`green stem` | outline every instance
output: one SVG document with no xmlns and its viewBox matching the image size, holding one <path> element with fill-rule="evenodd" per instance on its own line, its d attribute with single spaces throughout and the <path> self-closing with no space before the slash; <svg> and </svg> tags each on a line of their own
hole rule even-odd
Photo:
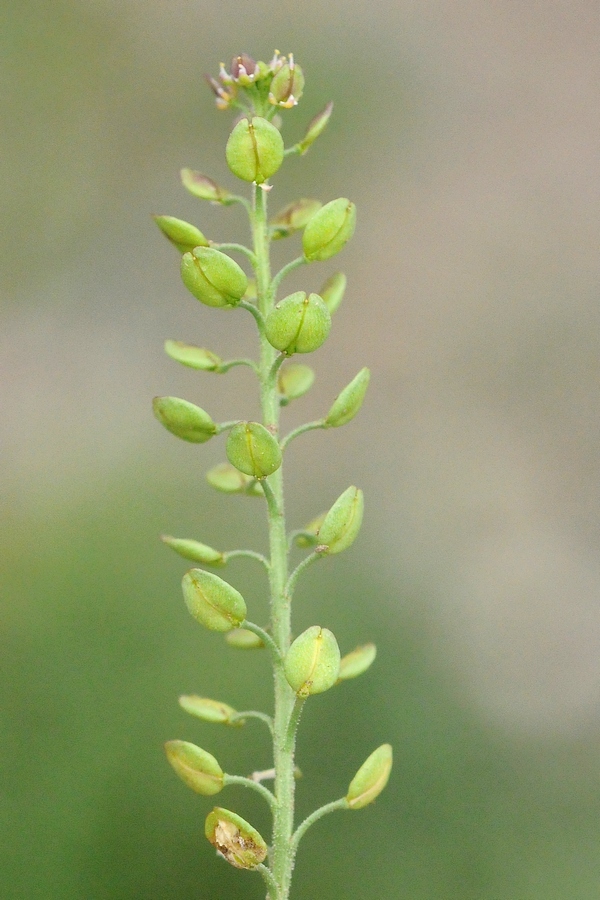
<svg viewBox="0 0 600 900">
<path fill-rule="evenodd" d="M 284 266 L 282 268 L 274 277 L 271 286 L 272 296 L 276 298 L 277 291 L 284 277 L 296 268 L 306 263 L 307 259 L 303 256 L 293 260 Z"/>
<path fill-rule="evenodd" d="M 256 264 L 256 258 L 252 250 L 244 245 L 237 243 L 211 243 L 213 247 L 221 251 L 237 251 L 244 254 L 250 261 L 254 268 Z"/>
<path fill-rule="evenodd" d="M 296 736 L 297 729 L 306 698 L 304 697 L 296 696 L 294 704 L 286 730 L 286 747 L 293 752 Z"/>
<path fill-rule="evenodd" d="M 226 361 L 220 364 L 214 371 L 218 374 L 224 374 L 232 368 L 236 366 L 247 366 L 253 369 L 258 375 L 258 368 L 254 360 L 243 358 Z"/>
<path fill-rule="evenodd" d="M 300 574 L 317 560 L 322 558 L 322 554 L 314 551 L 302 560 L 294 570 L 290 576 L 286 585 L 286 595 L 288 599 L 288 602 L 291 602 L 296 584 Z"/>
<path fill-rule="evenodd" d="M 235 425 L 239 424 L 240 420 L 233 420 L 226 422 L 217 424 L 217 429 L 216 433 L 219 434 L 234 427 Z"/>
<path fill-rule="evenodd" d="M 257 323 L 261 336 L 264 332 L 264 318 L 260 310 L 252 303 L 248 301 L 241 300 L 238 305 L 238 307 L 245 309 L 250 312 L 255 319 Z M 259 368 L 259 374 L 260 372 L 260 366 Z"/>
<path fill-rule="evenodd" d="M 268 632 L 267 632 L 254 623 L 245 620 L 240 627 L 252 632 L 261 638 L 264 644 L 268 647 L 272 654 L 275 663 L 278 668 L 281 668 L 282 662 L 282 655 L 276 643 Z"/>
<path fill-rule="evenodd" d="M 292 853 L 295 855 L 299 842 L 311 825 L 327 814 L 337 810 L 348 809 L 348 803 L 345 797 L 323 806 L 315 811 L 304 820 L 298 827 L 293 835 L 291 842 Z"/>
<path fill-rule="evenodd" d="M 250 718 L 254 718 L 263 722 L 266 724 L 272 735 L 273 733 L 273 719 L 268 715 L 259 711 L 253 710 L 245 710 L 237 712 L 230 717 L 229 724 L 234 724 L 237 722 Z"/>
<path fill-rule="evenodd" d="M 243 776 L 239 776 L 224 774 L 224 785 L 240 785 L 255 791 L 261 795 L 267 802 L 274 813 L 277 804 L 275 798 L 271 791 L 259 782 Z"/>
<path fill-rule="evenodd" d="M 321 429 L 325 427 L 325 420 L 321 419 L 310 422 L 300 426 L 288 433 L 285 438 L 281 442 L 281 449 L 282 451 L 288 446 L 291 441 L 300 435 L 309 431 L 317 429 Z"/>
<path fill-rule="evenodd" d="M 261 554 L 257 552 L 249 550 L 239 550 L 228 551 L 223 554 L 226 562 L 233 558 L 252 558 L 263 564 L 268 571 L 270 566 L 269 561 Z"/>
<path fill-rule="evenodd" d="M 262 864 L 257 865 L 254 870 L 259 872 L 263 878 L 269 890 L 268 900 L 282 900 L 282 896 L 280 893 L 278 885 L 273 876 L 269 868 Z"/>
</svg>

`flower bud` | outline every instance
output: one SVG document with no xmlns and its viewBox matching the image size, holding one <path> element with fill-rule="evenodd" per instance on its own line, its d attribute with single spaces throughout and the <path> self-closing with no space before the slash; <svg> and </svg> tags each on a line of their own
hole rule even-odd
<svg viewBox="0 0 600 900">
<path fill-rule="evenodd" d="M 179 697 L 179 704 L 185 711 L 194 716 L 205 721 L 220 724 L 232 724 L 236 726 L 243 724 L 243 720 L 239 720 L 231 723 L 231 717 L 236 714 L 236 710 L 224 703 L 206 698 L 202 698 L 196 695 L 184 695 Z"/>
<path fill-rule="evenodd" d="M 185 603 L 192 616 L 201 624 L 210 630 L 222 632 L 227 632 L 240 625 L 246 619 L 246 604 L 241 594 L 234 588 L 222 579 L 212 573 L 195 568 L 187 572 L 183 578 L 182 585 Z"/>
<path fill-rule="evenodd" d="M 160 538 L 163 542 L 181 556 L 187 559 L 198 563 L 216 566 L 221 566 L 225 564 L 225 558 L 223 553 L 193 539 L 183 539 L 177 538 L 167 535 L 161 535 Z"/>
<path fill-rule="evenodd" d="M 269 97 L 270 103 L 284 108 L 291 108 L 297 104 L 302 95 L 305 82 L 305 80 L 301 67 L 294 62 L 293 55 L 289 54 L 289 60 L 277 72 L 274 76 L 271 83 Z"/>
<path fill-rule="evenodd" d="M 319 292 L 331 315 L 337 310 L 341 303 L 345 292 L 347 281 L 345 274 L 341 272 L 337 272 L 326 280 Z"/>
<path fill-rule="evenodd" d="M 249 630 L 240 628 L 236 628 L 225 635 L 226 642 L 232 647 L 245 650 L 252 649 L 258 649 L 265 646 L 260 636 Z"/>
<path fill-rule="evenodd" d="M 383 791 L 389 779 L 393 759 L 392 748 L 390 744 L 383 744 L 370 755 L 360 768 L 350 783 L 346 799 L 351 809 L 359 809 L 369 804 Z"/>
<path fill-rule="evenodd" d="M 287 354 L 312 352 L 322 345 L 328 336 L 331 325 L 331 317 L 322 299 L 315 292 L 307 296 L 305 292 L 299 291 L 287 296 L 277 303 L 267 317 L 265 325 L 266 336 L 273 347 Z"/>
<path fill-rule="evenodd" d="M 153 217 L 156 223 L 163 233 L 174 245 L 181 253 L 189 252 L 198 246 L 208 246 L 209 242 L 198 228 L 180 219 L 171 216 L 161 215 L 154 215 Z"/>
<path fill-rule="evenodd" d="M 246 291 L 248 280 L 242 269 L 231 257 L 211 247 L 196 247 L 194 251 L 185 253 L 182 258 L 181 274 L 184 284 L 195 297 L 206 305 L 216 307 L 231 307 L 237 304 Z"/>
<path fill-rule="evenodd" d="M 206 479 L 211 486 L 220 491 L 226 493 L 241 493 L 246 492 L 249 486 L 253 482 L 252 478 L 242 473 L 229 463 L 223 462 L 210 469 L 206 474 Z"/>
<path fill-rule="evenodd" d="M 324 427 L 339 427 L 351 421 L 361 408 L 370 378 L 370 370 L 365 366 L 355 377 L 340 393 L 334 402 L 324 422 Z"/>
<path fill-rule="evenodd" d="M 315 373 L 309 366 L 301 364 L 288 364 L 284 368 L 280 369 L 278 377 L 278 388 L 281 395 L 282 404 L 285 405 L 292 399 L 296 399 L 306 394 L 311 387 L 315 379 Z"/>
<path fill-rule="evenodd" d="M 222 363 L 222 359 L 211 351 L 181 342 L 182 341 L 166 340 L 164 347 L 166 354 L 172 359 L 188 367 L 199 370 L 210 371 L 215 371 Z"/>
<path fill-rule="evenodd" d="M 189 742 L 173 740 L 165 743 L 167 759 L 177 774 L 191 789 L 200 794 L 207 796 L 213 795 L 221 791 L 224 785 L 224 774 L 216 759 L 206 751 Z"/>
<path fill-rule="evenodd" d="M 278 441 L 263 425 L 253 422 L 241 422 L 234 426 L 229 434 L 226 446 L 226 452 L 229 460 L 236 468 L 247 475 L 260 479 L 271 474 L 281 466 L 282 458 L 280 447 Z"/>
<path fill-rule="evenodd" d="M 231 77 L 242 86 L 247 87 L 254 82 L 259 73 L 259 68 L 255 60 L 251 58 L 248 54 L 244 53 L 233 58 L 230 69 Z"/>
<path fill-rule="evenodd" d="M 327 125 L 333 109 L 333 102 L 329 102 L 324 109 L 313 118 L 307 128 L 304 138 L 299 143 L 300 154 L 305 154 L 314 141 L 321 135 Z"/>
<path fill-rule="evenodd" d="M 313 625 L 300 635 L 290 646 L 284 662 L 284 668 L 287 681 L 300 698 L 326 691 L 334 685 L 338 677 L 340 662 L 340 653 L 336 638 L 330 630 Z"/>
<path fill-rule="evenodd" d="M 372 642 L 358 647 L 341 659 L 338 680 L 343 681 L 357 677 L 365 672 L 371 665 L 375 659 L 376 655 L 376 646 Z"/>
<path fill-rule="evenodd" d="M 345 198 L 340 198 L 326 204 L 309 220 L 303 234 L 303 243 L 304 255 L 308 261 L 326 260 L 339 252 L 354 233 L 356 222 L 356 206 Z"/>
<path fill-rule="evenodd" d="M 274 240 L 286 237 L 298 230 L 304 228 L 309 220 L 322 206 L 319 200 L 307 198 L 302 198 L 289 204 L 279 211 L 272 221 L 272 237 Z"/>
<path fill-rule="evenodd" d="M 331 554 L 338 553 L 348 548 L 353 542 L 357 536 L 362 523 L 364 504 L 363 492 L 352 485 L 342 493 L 328 512 L 318 532 L 318 538 L 319 544 L 325 546 L 323 551 Z"/>
<path fill-rule="evenodd" d="M 184 187 L 194 196 L 207 201 L 228 205 L 234 202 L 232 193 L 219 185 L 211 179 L 197 171 L 187 168 L 181 169 L 181 180 Z"/>
<path fill-rule="evenodd" d="M 205 824 L 205 834 L 208 840 L 225 859 L 236 868 L 247 869 L 252 869 L 262 863 L 267 856 L 268 848 L 266 843 L 258 831 L 251 826 L 245 819 L 226 809 L 215 807 L 207 817 Z"/>
<path fill-rule="evenodd" d="M 244 118 L 239 121 L 230 134 L 226 147 L 226 159 L 231 172 L 244 181 L 261 184 L 277 172 L 283 162 L 284 154 L 284 144 L 280 132 L 266 119 L 257 116 L 250 119 Z"/>
<path fill-rule="evenodd" d="M 318 544 L 317 534 L 328 512 L 323 512 L 309 522 L 304 528 L 302 533 L 296 537 L 296 543 L 298 547 L 306 548 L 314 546 Z"/>
<path fill-rule="evenodd" d="M 155 416 L 168 431 L 184 440 L 194 443 L 203 443 L 209 440 L 216 432 L 217 428 L 210 416 L 201 408 L 185 400 L 174 397 L 156 397 L 153 401 L 153 410 Z"/>
</svg>

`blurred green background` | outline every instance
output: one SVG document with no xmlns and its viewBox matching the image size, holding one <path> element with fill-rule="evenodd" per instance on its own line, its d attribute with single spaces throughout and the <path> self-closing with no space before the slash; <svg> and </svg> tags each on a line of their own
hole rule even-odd
<svg viewBox="0 0 600 900">
<path fill-rule="evenodd" d="M 252 351 L 251 317 L 206 309 L 186 293 L 178 278 L 177 256 L 149 219 L 152 211 L 188 218 L 215 240 L 245 239 L 242 214 L 196 203 L 179 185 L 178 169 L 188 165 L 232 185 L 222 154 L 231 118 L 216 111 L 201 75 L 242 50 L 269 60 L 274 48 L 293 52 L 308 76 L 304 99 L 284 125 L 288 143 L 330 98 L 337 104 L 329 129 L 305 158 L 289 160 L 270 198 L 274 208 L 300 196 L 350 196 L 360 206 L 357 236 L 341 257 L 290 279 L 290 287 L 314 290 L 341 264 L 350 287 L 326 347 L 313 356 L 319 377 L 313 391 L 285 413 L 290 426 L 317 417 L 362 364 L 373 368 L 372 390 L 360 418 L 346 428 L 304 436 L 290 448 L 287 482 L 290 523 L 297 527 L 330 504 L 350 482 L 364 486 L 368 507 L 362 535 L 351 552 L 312 568 L 298 588 L 295 628 L 321 623 L 334 629 L 344 651 L 374 639 L 380 654 L 369 675 L 310 701 L 300 731 L 298 815 L 342 794 L 365 755 L 385 740 L 395 744 L 395 769 L 387 793 L 362 813 L 329 816 L 306 835 L 296 869 L 293 897 L 435 900 L 597 900 L 600 888 L 600 685 L 598 184 L 597 126 L 600 22 L 595 2 L 368 2 L 241 3 L 144 0 L 4 0 L 2 32 L 2 323 L 0 335 L 3 571 L 0 628 L 0 896 L 5 900 L 113 900 L 265 896 L 260 879 L 219 862 L 201 834 L 210 801 L 190 794 L 163 760 L 162 742 L 177 736 L 213 751 L 227 771 L 244 773 L 270 765 L 268 744 L 258 723 L 234 733 L 187 719 L 175 700 L 183 691 L 207 694 L 241 707 L 270 707 L 270 676 L 265 656 L 236 653 L 188 619 L 178 585 L 185 566 L 156 540 L 160 531 L 196 537 L 217 547 L 264 546 L 260 500 L 213 495 L 202 474 L 223 457 L 223 445 L 183 446 L 158 427 L 149 410 L 153 394 L 185 395 L 222 420 L 254 414 L 254 387 L 245 369 L 219 379 L 180 369 L 161 352 L 166 337 L 204 344 L 228 356 Z M 226 576 L 246 595 L 256 620 L 265 613 L 264 583 L 250 562 L 235 561 Z M 222 801 L 267 830 L 261 801 L 230 788 Z M 294 250 L 280 242 L 278 261 Z"/>
</svg>

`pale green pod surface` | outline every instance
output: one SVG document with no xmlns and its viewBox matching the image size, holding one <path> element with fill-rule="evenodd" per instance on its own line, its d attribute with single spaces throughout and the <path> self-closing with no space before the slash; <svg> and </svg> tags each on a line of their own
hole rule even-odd
<svg viewBox="0 0 600 900">
<path fill-rule="evenodd" d="M 163 233 L 176 248 L 182 253 L 188 252 L 199 246 L 208 246 L 208 241 L 199 229 L 183 220 L 171 216 L 161 215 L 154 215 L 153 217 L 156 223 Z"/>
<path fill-rule="evenodd" d="M 167 759 L 177 774 L 191 789 L 200 794 L 207 796 L 213 795 L 221 791 L 224 781 L 224 774 L 216 759 L 208 752 L 191 743 L 173 739 L 165 744 Z"/>
<path fill-rule="evenodd" d="M 236 628 L 226 634 L 225 637 L 226 642 L 232 647 L 243 650 L 258 649 L 265 646 L 260 636 L 249 630 L 241 628 Z"/>
<path fill-rule="evenodd" d="M 372 642 L 358 647 L 341 659 L 338 680 L 343 681 L 357 677 L 365 672 L 372 664 L 376 657 L 376 646 Z"/>
<path fill-rule="evenodd" d="M 204 721 L 220 724 L 230 724 L 231 717 L 236 714 L 236 710 L 227 704 L 207 698 L 203 698 L 196 695 L 183 695 L 179 697 L 179 705 L 188 713 Z M 243 724 L 243 719 L 232 723 L 237 726 Z"/>
<path fill-rule="evenodd" d="M 340 198 L 326 204 L 309 220 L 303 234 L 303 248 L 306 259 L 310 261 L 326 260 L 339 252 L 354 233 L 356 222 L 356 206 L 346 198 Z"/>
<path fill-rule="evenodd" d="M 364 504 L 363 491 L 351 485 L 340 496 L 328 512 L 318 532 L 318 542 L 326 549 L 322 551 L 332 554 L 341 552 L 351 545 L 359 533 L 363 518 Z"/>
<path fill-rule="evenodd" d="M 319 293 L 326 305 L 331 315 L 338 309 L 344 297 L 347 281 L 345 274 L 341 272 L 337 272 L 327 279 L 320 290 Z"/>
<path fill-rule="evenodd" d="M 254 117 L 250 120 L 246 118 L 240 120 L 230 134 L 226 147 L 226 160 L 232 173 L 244 181 L 261 184 L 277 172 L 283 162 L 284 154 L 284 142 L 278 129 L 263 117 Z"/>
<path fill-rule="evenodd" d="M 383 744 L 370 755 L 360 768 L 350 783 L 346 799 L 351 809 L 359 809 L 371 803 L 383 790 L 388 782 L 392 766 L 393 758 L 392 748 L 390 744 Z"/>
<path fill-rule="evenodd" d="M 248 279 L 241 267 L 230 257 L 220 251 L 210 247 L 196 247 L 192 253 L 185 253 L 182 258 L 181 269 L 181 276 L 185 286 L 196 298 L 208 306 L 225 308 L 237 305 L 246 291 Z"/>
<path fill-rule="evenodd" d="M 200 542 L 192 539 L 188 539 L 176 538 L 169 535 L 161 535 L 160 539 L 168 546 L 181 556 L 186 559 L 203 564 L 218 566 L 225 565 L 225 558 L 223 553 Z"/>
<path fill-rule="evenodd" d="M 271 223 L 273 231 L 272 235 L 273 239 L 278 239 L 286 237 L 299 230 L 305 227 L 310 219 L 322 206 L 321 201 L 314 199 L 302 198 L 289 204 L 278 212 Z"/>
<path fill-rule="evenodd" d="M 221 632 L 227 632 L 239 626 L 246 618 L 246 604 L 242 595 L 232 586 L 214 574 L 195 568 L 187 572 L 183 577 L 182 586 L 186 606 L 193 617 L 201 624 L 210 630 Z"/>
<path fill-rule="evenodd" d="M 206 478 L 209 484 L 216 489 L 224 493 L 244 493 L 252 482 L 252 478 L 244 474 L 229 463 L 223 462 L 210 469 L 206 474 Z"/>
<path fill-rule="evenodd" d="M 277 303 L 267 317 L 265 331 L 267 338 L 273 347 L 287 354 L 312 352 L 320 347 L 328 336 L 331 326 L 331 317 L 327 308 L 320 296 L 314 293 L 307 296 L 305 292 L 300 291 L 287 296 Z"/>
<path fill-rule="evenodd" d="M 287 681 L 299 697 L 306 697 L 326 691 L 336 683 L 339 674 L 340 654 L 338 643 L 332 632 L 319 626 L 312 626 L 300 635 L 291 645 L 285 659 L 284 668 Z"/>
<path fill-rule="evenodd" d="M 327 514 L 327 511 L 321 513 L 307 524 L 303 530 L 304 533 L 297 536 L 296 539 L 296 543 L 298 547 L 306 548 L 314 546 L 318 543 L 318 532 Z"/>
<path fill-rule="evenodd" d="M 304 137 L 299 144 L 301 154 L 305 154 L 314 141 L 322 134 L 327 125 L 333 110 L 333 102 L 329 102 L 323 110 L 312 119 L 308 126 Z"/>
<path fill-rule="evenodd" d="M 205 834 L 208 840 L 223 857 L 234 867 L 242 869 L 252 869 L 262 863 L 267 856 L 268 848 L 266 843 L 258 831 L 251 826 L 246 820 L 229 810 L 223 808 L 215 807 L 207 817 L 205 824 Z"/>
<path fill-rule="evenodd" d="M 186 366 L 197 370 L 212 371 L 216 370 L 222 363 L 222 359 L 218 356 L 205 348 L 202 348 L 179 341 L 171 340 L 166 340 L 164 347 L 166 354 L 172 359 Z"/>
<path fill-rule="evenodd" d="M 203 443 L 209 440 L 216 432 L 216 426 L 212 419 L 204 410 L 185 400 L 174 397 L 156 397 L 153 401 L 153 410 L 155 416 L 167 430 L 181 439 L 194 443 Z"/>
<path fill-rule="evenodd" d="M 280 447 L 278 441 L 262 424 L 253 422 L 241 422 L 234 426 L 229 434 L 226 446 L 226 452 L 229 460 L 235 468 L 248 475 L 258 479 L 263 478 L 271 474 L 281 466 L 282 458 Z"/>
<path fill-rule="evenodd" d="M 216 203 L 227 205 L 234 201 L 233 196 L 230 192 L 216 183 L 211 179 L 197 171 L 187 168 L 181 169 L 181 180 L 184 187 L 193 195 L 201 199 Z"/>
<path fill-rule="evenodd" d="M 324 427 L 338 427 L 344 425 L 353 419 L 361 408 L 370 380 L 370 370 L 364 367 L 340 393 L 334 402 L 324 422 Z"/>
<path fill-rule="evenodd" d="M 315 380 L 315 373 L 309 366 L 301 364 L 290 364 L 280 369 L 278 376 L 278 387 L 283 399 L 287 402 L 293 399 L 297 399 L 308 392 Z"/>
<path fill-rule="evenodd" d="M 269 99 L 270 103 L 285 108 L 291 108 L 297 104 L 302 95 L 305 82 L 305 80 L 301 67 L 293 62 L 293 57 L 290 62 L 284 64 L 273 77 L 270 88 Z"/>
</svg>

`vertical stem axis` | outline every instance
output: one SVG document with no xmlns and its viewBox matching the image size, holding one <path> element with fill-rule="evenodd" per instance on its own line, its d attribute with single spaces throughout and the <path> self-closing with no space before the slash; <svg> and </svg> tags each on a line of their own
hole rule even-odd
<svg viewBox="0 0 600 900">
<path fill-rule="evenodd" d="M 294 817 L 294 742 L 286 739 L 295 696 L 285 677 L 283 667 L 274 668 L 275 713 L 274 721 L 275 805 L 270 868 L 279 893 L 269 900 L 288 900 L 293 859 L 291 843 Z M 285 656 L 291 642 L 291 613 L 286 591 L 288 576 L 288 556 L 284 506 L 282 466 L 268 478 L 267 502 L 270 556 L 271 632 L 281 654 Z M 267 192 L 255 185 L 253 191 L 252 225 L 256 270 L 258 307 L 264 320 L 275 303 L 274 288 L 271 278 L 269 237 L 267 219 Z M 264 426 L 277 437 L 279 433 L 280 406 L 277 385 L 276 371 L 273 366 L 278 352 L 269 344 L 261 327 L 260 331 L 261 349 L 260 364 L 261 406 Z"/>
</svg>

